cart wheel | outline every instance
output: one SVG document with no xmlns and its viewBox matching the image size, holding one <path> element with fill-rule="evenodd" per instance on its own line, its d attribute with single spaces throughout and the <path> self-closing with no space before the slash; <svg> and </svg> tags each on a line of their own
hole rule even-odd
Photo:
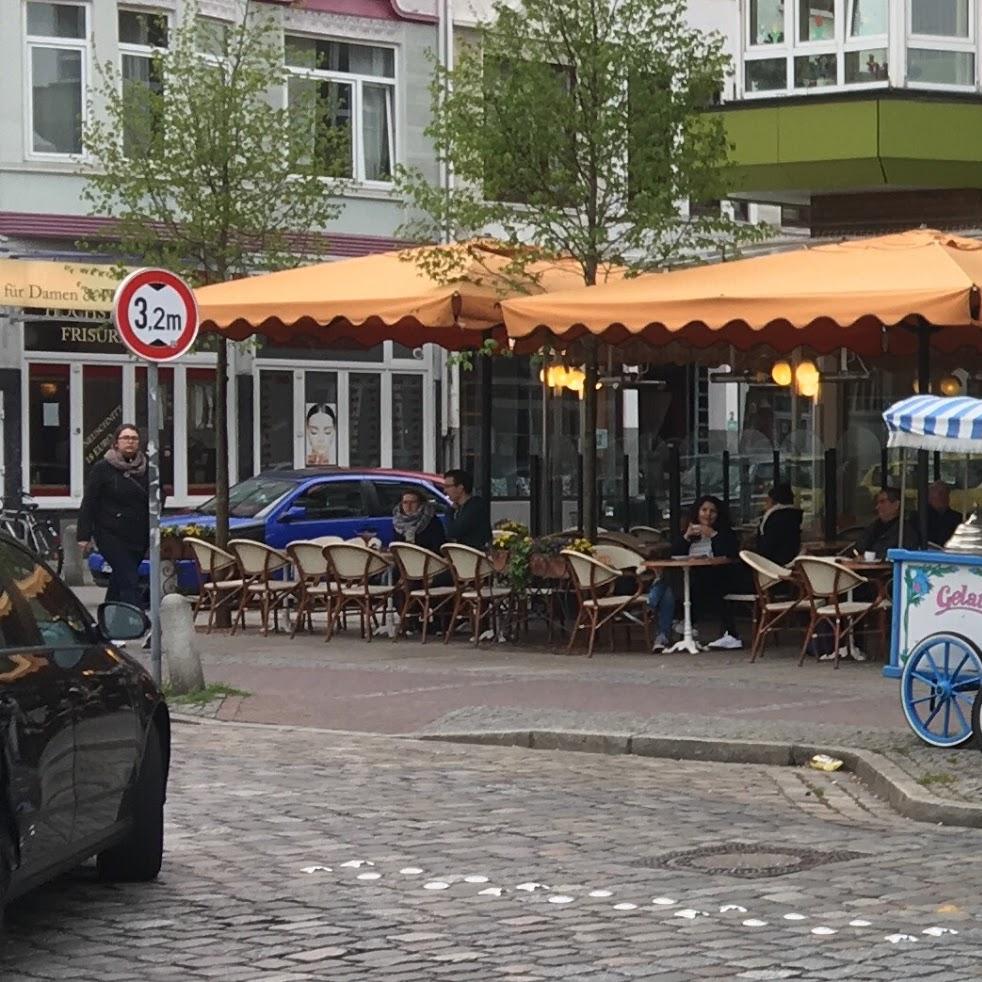
<svg viewBox="0 0 982 982">
<path fill-rule="evenodd" d="M 911 728 L 926 743 L 932 746 L 950 748 L 961 746 L 972 739 L 975 695 L 982 687 L 982 654 L 973 642 L 958 634 L 942 632 L 924 639 L 908 657 L 901 679 L 901 700 L 904 713 Z"/>
<path fill-rule="evenodd" d="M 976 748 L 982 751 L 982 688 L 980 688 L 975 697 L 972 710 L 972 730 Z"/>
</svg>

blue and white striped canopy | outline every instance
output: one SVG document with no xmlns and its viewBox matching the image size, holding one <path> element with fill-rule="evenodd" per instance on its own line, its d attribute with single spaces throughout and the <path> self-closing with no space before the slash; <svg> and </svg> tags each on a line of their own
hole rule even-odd
<svg viewBox="0 0 982 982">
<path fill-rule="evenodd" d="M 883 414 L 888 433 L 888 446 L 933 451 L 982 454 L 982 400 L 966 397 L 945 397 L 926 395 L 910 397 L 888 408 Z"/>
</svg>

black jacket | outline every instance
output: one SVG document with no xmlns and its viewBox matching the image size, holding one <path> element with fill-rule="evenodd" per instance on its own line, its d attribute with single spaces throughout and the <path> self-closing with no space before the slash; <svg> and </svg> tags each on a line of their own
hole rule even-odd
<svg viewBox="0 0 982 982">
<path fill-rule="evenodd" d="M 114 538 L 123 545 L 135 551 L 146 551 L 149 544 L 149 502 L 147 473 L 137 477 L 124 474 L 102 458 L 93 465 L 86 480 L 78 521 L 78 541 L 85 541 L 95 537 L 97 544 L 107 537 Z"/>
<path fill-rule="evenodd" d="M 439 554 L 440 548 L 446 540 L 445 530 L 439 517 L 434 516 L 422 531 L 417 531 L 413 544 L 430 551 Z M 394 532 L 393 542 L 403 542 L 407 541 L 402 534 Z"/>
<path fill-rule="evenodd" d="M 928 535 L 929 541 L 943 547 L 951 537 L 963 518 L 962 514 L 949 507 L 941 513 L 933 508 L 928 508 Z"/>
<path fill-rule="evenodd" d="M 801 548 L 801 538 L 802 510 L 794 507 L 778 507 L 767 515 L 762 528 L 758 530 L 755 551 L 779 565 L 786 565 L 799 555 Z"/>
<path fill-rule="evenodd" d="M 863 532 L 855 544 L 856 551 L 861 555 L 867 551 L 875 553 L 878 559 L 884 559 L 888 550 L 898 548 L 898 542 L 900 525 L 898 517 L 889 522 L 885 523 L 878 519 L 874 520 Z M 923 544 L 917 527 L 911 521 L 905 521 L 903 543 L 905 549 L 919 549 Z"/>
<path fill-rule="evenodd" d="M 472 496 L 460 507 L 454 510 L 447 529 L 447 540 L 484 551 L 492 540 L 489 505 L 479 496 Z"/>
</svg>

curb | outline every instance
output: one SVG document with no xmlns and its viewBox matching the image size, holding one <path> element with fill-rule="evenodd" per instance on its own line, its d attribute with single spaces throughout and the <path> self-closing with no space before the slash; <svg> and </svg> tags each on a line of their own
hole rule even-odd
<svg viewBox="0 0 982 982">
<path fill-rule="evenodd" d="M 413 734 L 412 739 L 613 755 L 627 754 L 658 758 L 772 766 L 802 766 L 816 753 L 825 753 L 842 760 L 844 769 L 854 774 L 875 795 L 889 804 L 898 814 L 918 822 L 975 828 L 982 828 L 982 806 L 949 801 L 928 794 L 887 758 L 877 752 L 819 744 L 670 737 L 646 734 L 602 733 L 565 730 L 508 730 Z"/>
</svg>

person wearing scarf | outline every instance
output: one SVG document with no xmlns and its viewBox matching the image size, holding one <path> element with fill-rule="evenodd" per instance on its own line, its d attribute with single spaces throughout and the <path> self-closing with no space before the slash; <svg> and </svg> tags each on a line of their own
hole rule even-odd
<svg viewBox="0 0 982 982">
<path fill-rule="evenodd" d="M 139 567 L 149 547 L 149 494 L 146 456 L 142 450 L 139 431 L 132 424 L 124 424 L 115 431 L 112 447 L 92 466 L 85 483 L 83 498 L 78 518 L 77 540 L 84 556 L 95 547 L 112 568 L 105 601 L 118 601 L 140 606 Z"/>
<path fill-rule="evenodd" d="M 403 492 L 400 502 L 393 511 L 394 541 L 414 544 L 435 553 L 439 553 L 440 548 L 446 540 L 445 531 L 441 521 L 437 519 L 434 504 L 425 500 L 421 492 L 413 489 L 407 489 Z"/>
</svg>

